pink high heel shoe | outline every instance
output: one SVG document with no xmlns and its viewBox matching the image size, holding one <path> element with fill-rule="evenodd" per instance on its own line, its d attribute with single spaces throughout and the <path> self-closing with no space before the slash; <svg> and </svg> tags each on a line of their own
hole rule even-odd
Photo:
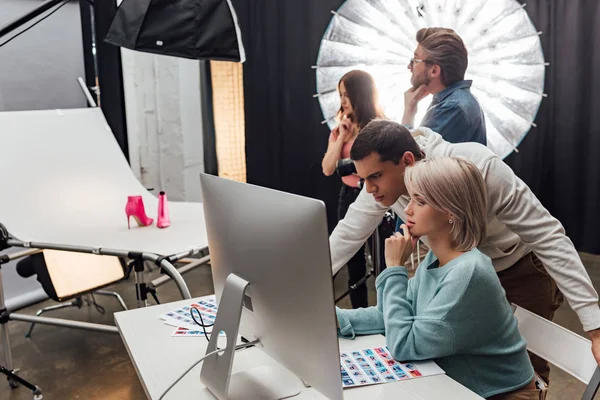
<svg viewBox="0 0 600 400">
<path fill-rule="evenodd" d="M 170 221 L 167 202 L 167 197 L 165 192 L 161 191 L 159 194 L 157 225 L 158 228 L 165 228 L 170 226 Z"/>
<path fill-rule="evenodd" d="M 141 196 L 128 196 L 128 199 L 125 210 L 127 216 L 128 224 L 128 229 L 130 229 L 130 217 L 133 217 L 139 226 L 147 226 L 153 224 L 153 219 L 148 217 L 145 212 L 143 201 Z"/>
</svg>

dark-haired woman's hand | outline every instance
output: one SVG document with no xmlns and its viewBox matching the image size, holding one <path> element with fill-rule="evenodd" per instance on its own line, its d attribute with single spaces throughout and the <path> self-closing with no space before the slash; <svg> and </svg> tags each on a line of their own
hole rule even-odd
<svg viewBox="0 0 600 400">
<path fill-rule="evenodd" d="M 354 136 L 354 132 L 355 126 L 349 118 L 346 118 L 342 120 L 338 126 L 339 130 L 339 137 L 345 142 Z"/>
<path fill-rule="evenodd" d="M 331 141 L 335 142 L 339 136 L 339 126 L 337 126 L 332 129 L 331 134 L 332 134 L 330 140 Z"/>
</svg>

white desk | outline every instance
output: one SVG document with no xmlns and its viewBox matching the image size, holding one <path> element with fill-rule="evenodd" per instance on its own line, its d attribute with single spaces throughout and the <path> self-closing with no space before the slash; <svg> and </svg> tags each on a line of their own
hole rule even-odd
<svg viewBox="0 0 600 400">
<path fill-rule="evenodd" d="M 191 303 L 191 299 L 176 302 L 116 313 L 115 318 L 117 326 L 148 398 L 155 400 L 190 366 L 204 355 L 208 343 L 205 338 L 189 337 L 171 337 L 175 328 L 165 325 L 158 317 L 166 312 Z M 352 400 L 365 399 L 377 399 L 448 400 L 481 400 L 482 398 L 445 375 L 438 375 L 391 383 L 382 384 L 344 390 L 344 398 Z M 169 392 L 165 399 L 216 399 L 204 386 L 199 378 L 202 363 L 193 369 Z M 237 351 L 231 373 L 235 373 L 250 367 L 275 363 L 272 359 L 259 349 L 250 348 Z M 352 350 L 385 345 L 385 338 L 379 334 L 351 340 L 340 339 L 340 350 Z M 316 389 L 308 388 L 293 400 L 319 399 L 326 400 Z"/>
</svg>

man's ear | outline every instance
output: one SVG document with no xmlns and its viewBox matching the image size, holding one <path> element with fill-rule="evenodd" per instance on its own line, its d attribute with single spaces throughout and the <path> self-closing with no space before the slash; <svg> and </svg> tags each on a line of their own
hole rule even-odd
<svg viewBox="0 0 600 400">
<path fill-rule="evenodd" d="M 405 168 L 406 167 L 414 165 L 416 160 L 412 152 L 408 151 L 406 151 L 403 155 L 401 161 Z"/>
<path fill-rule="evenodd" d="M 430 74 L 431 78 L 440 78 L 441 76 L 441 67 L 437 64 L 433 64 L 430 69 Z"/>
</svg>

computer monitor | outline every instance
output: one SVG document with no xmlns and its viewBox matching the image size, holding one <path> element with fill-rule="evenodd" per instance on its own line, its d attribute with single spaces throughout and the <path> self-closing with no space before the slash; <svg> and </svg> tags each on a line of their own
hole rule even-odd
<svg viewBox="0 0 600 400">
<path fill-rule="evenodd" d="M 258 347 L 283 367 L 276 371 L 259 368 L 231 375 L 231 360 L 234 353 L 210 356 L 204 362 L 201 374 L 202 383 L 219 399 L 283 398 L 299 393 L 303 381 L 331 400 L 343 399 L 331 266 L 325 204 L 320 201 L 201 173 L 202 194 L 215 292 L 219 305 L 213 332 L 224 331 L 227 335 L 227 350 L 232 351 L 238 334 L 251 341 L 260 340 Z M 217 333 L 211 336 L 207 354 L 216 348 Z"/>
</svg>

